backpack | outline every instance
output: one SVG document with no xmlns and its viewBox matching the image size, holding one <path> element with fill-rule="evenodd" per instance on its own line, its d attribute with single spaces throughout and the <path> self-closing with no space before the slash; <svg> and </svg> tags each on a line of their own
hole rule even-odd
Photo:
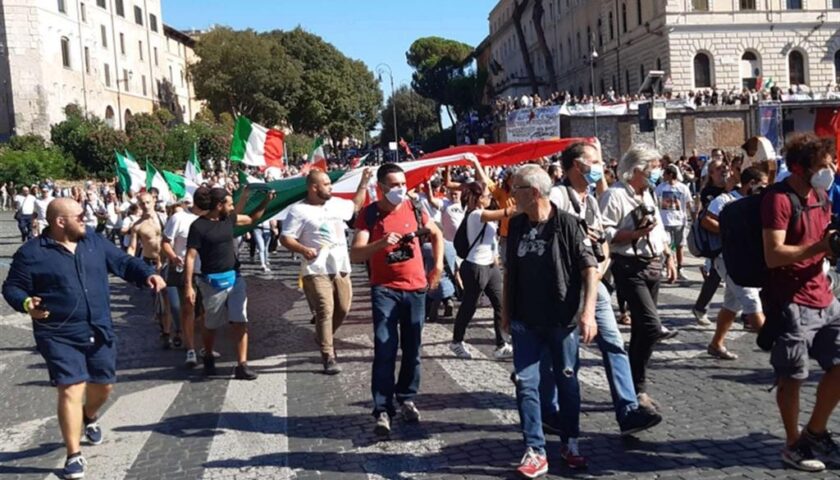
<svg viewBox="0 0 840 480">
<path fill-rule="evenodd" d="M 485 232 L 487 225 L 485 222 L 479 234 L 474 241 L 470 244 L 467 234 L 467 219 L 471 212 L 467 212 L 460 224 L 453 239 L 453 245 L 457 256 L 465 260 L 476 244 L 484 238 Z"/>
<path fill-rule="evenodd" d="M 687 243 L 689 251 L 693 256 L 707 258 L 711 259 L 716 257 L 721 253 L 722 247 L 720 235 L 711 232 L 702 226 L 702 221 L 707 214 L 707 210 L 703 209 L 697 216 L 692 223 L 688 234 Z"/>
<path fill-rule="evenodd" d="M 727 273 L 737 285 L 744 287 L 760 288 L 764 287 L 769 273 L 764 254 L 761 213 L 761 204 L 768 191 L 784 192 L 790 200 L 792 207 L 792 214 L 790 218 L 788 228 L 798 222 L 802 213 L 806 210 L 799 197 L 785 181 L 769 187 L 759 194 L 747 196 L 730 203 L 723 208 L 720 215 L 720 228 L 723 257 Z M 821 196 L 818 208 L 824 208 L 826 201 Z"/>
</svg>

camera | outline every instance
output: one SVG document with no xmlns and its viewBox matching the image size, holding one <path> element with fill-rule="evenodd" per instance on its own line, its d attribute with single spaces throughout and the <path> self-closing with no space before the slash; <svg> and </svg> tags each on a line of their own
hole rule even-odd
<svg viewBox="0 0 840 480">
<path fill-rule="evenodd" d="M 605 261 L 606 257 L 604 254 L 603 245 L 606 241 L 606 234 L 602 231 L 591 228 L 585 220 L 581 219 L 580 222 L 580 226 L 583 232 L 587 237 L 590 240 L 593 253 L 596 259 L 599 264 Z M 596 237 L 594 242 L 592 242 L 592 237 Z"/>
<path fill-rule="evenodd" d="M 424 235 L 428 235 L 430 231 L 425 228 L 421 228 L 416 231 L 407 234 L 402 237 L 394 250 L 387 254 L 386 259 L 387 265 L 404 262 L 414 258 L 414 250 L 411 244 L 415 239 Z"/>
<path fill-rule="evenodd" d="M 636 230 L 648 228 L 655 223 L 655 207 L 644 204 L 641 204 L 632 210 L 630 214 L 634 224 Z"/>
</svg>

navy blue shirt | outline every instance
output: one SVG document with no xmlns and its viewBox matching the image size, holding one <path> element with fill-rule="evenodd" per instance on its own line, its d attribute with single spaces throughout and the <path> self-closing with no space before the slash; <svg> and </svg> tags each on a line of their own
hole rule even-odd
<svg viewBox="0 0 840 480">
<path fill-rule="evenodd" d="M 89 345 L 95 336 L 109 343 L 114 340 L 110 302 L 109 273 L 141 286 L 156 272 L 141 260 L 128 255 L 88 227 L 85 238 L 79 241 L 74 254 L 45 234 L 26 242 L 15 254 L 7 277 L 2 288 L 3 296 L 10 306 L 20 312 L 25 313 L 23 303 L 27 297 L 40 297 L 46 310 L 51 313 L 47 319 L 33 322 L 33 331 L 36 338 L 49 339 L 75 345 Z"/>
</svg>

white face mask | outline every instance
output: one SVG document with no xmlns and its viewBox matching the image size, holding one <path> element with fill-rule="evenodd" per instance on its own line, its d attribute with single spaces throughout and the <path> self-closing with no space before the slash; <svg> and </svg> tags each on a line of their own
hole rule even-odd
<svg viewBox="0 0 840 480">
<path fill-rule="evenodd" d="M 389 190 L 385 195 L 386 199 L 393 205 L 397 206 L 406 200 L 407 196 L 407 188 L 398 186 Z"/>
<path fill-rule="evenodd" d="M 823 191 L 827 191 L 831 188 L 834 179 L 834 175 L 829 168 L 823 168 L 818 171 L 811 176 L 810 183 L 813 188 L 817 190 Z"/>
</svg>

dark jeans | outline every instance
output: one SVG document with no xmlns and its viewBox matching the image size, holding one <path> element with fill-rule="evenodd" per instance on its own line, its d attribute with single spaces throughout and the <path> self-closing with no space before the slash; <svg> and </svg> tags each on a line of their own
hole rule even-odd
<svg viewBox="0 0 840 480">
<path fill-rule="evenodd" d="M 400 291 L 381 286 L 372 286 L 371 295 L 374 336 L 374 356 L 371 387 L 374 405 L 373 414 L 376 418 L 383 410 L 393 416 L 397 413 L 393 403 L 394 395 L 400 404 L 413 399 L 418 392 L 421 376 L 421 340 L 425 311 L 425 292 Z M 402 356 L 398 379 L 395 385 L 394 378 L 398 348 L 402 349 Z"/>
<path fill-rule="evenodd" d="M 460 268 L 460 274 L 464 287 L 462 300 L 456 316 L 452 342 L 457 343 L 463 341 L 467 327 L 474 315 L 480 295 L 483 291 L 490 301 L 494 311 L 494 326 L 496 347 L 500 347 L 505 343 L 501 332 L 502 276 L 500 270 L 495 264 L 486 266 L 464 261 Z"/>
<path fill-rule="evenodd" d="M 714 266 L 714 262 L 712 262 L 711 270 L 705 279 L 699 295 L 695 304 L 694 309 L 702 313 L 706 313 L 709 305 L 721 283 L 721 278 Z"/>
<path fill-rule="evenodd" d="M 21 235 L 21 241 L 25 242 L 26 241 L 32 238 L 33 234 L 32 230 L 33 226 L 33 215 L 26 215 L 20 214 L 17 221 L 19 230 Z"/>
<path fill-rule="evenodd" d="M 629 306 L 631 317 L 631 337 L 628 354 L 636 393 L 644 393 L 646 386 L 646 370 L 655 345 L 661 333 L 661 324 L 657 310 L 657 302 L 660 283 L 659 274 L 660 264 L 650 267 L 635 257 L 625 257 L 616 255 L 611 268 L 618 288 L 623 294 Z"/>
</svg>

